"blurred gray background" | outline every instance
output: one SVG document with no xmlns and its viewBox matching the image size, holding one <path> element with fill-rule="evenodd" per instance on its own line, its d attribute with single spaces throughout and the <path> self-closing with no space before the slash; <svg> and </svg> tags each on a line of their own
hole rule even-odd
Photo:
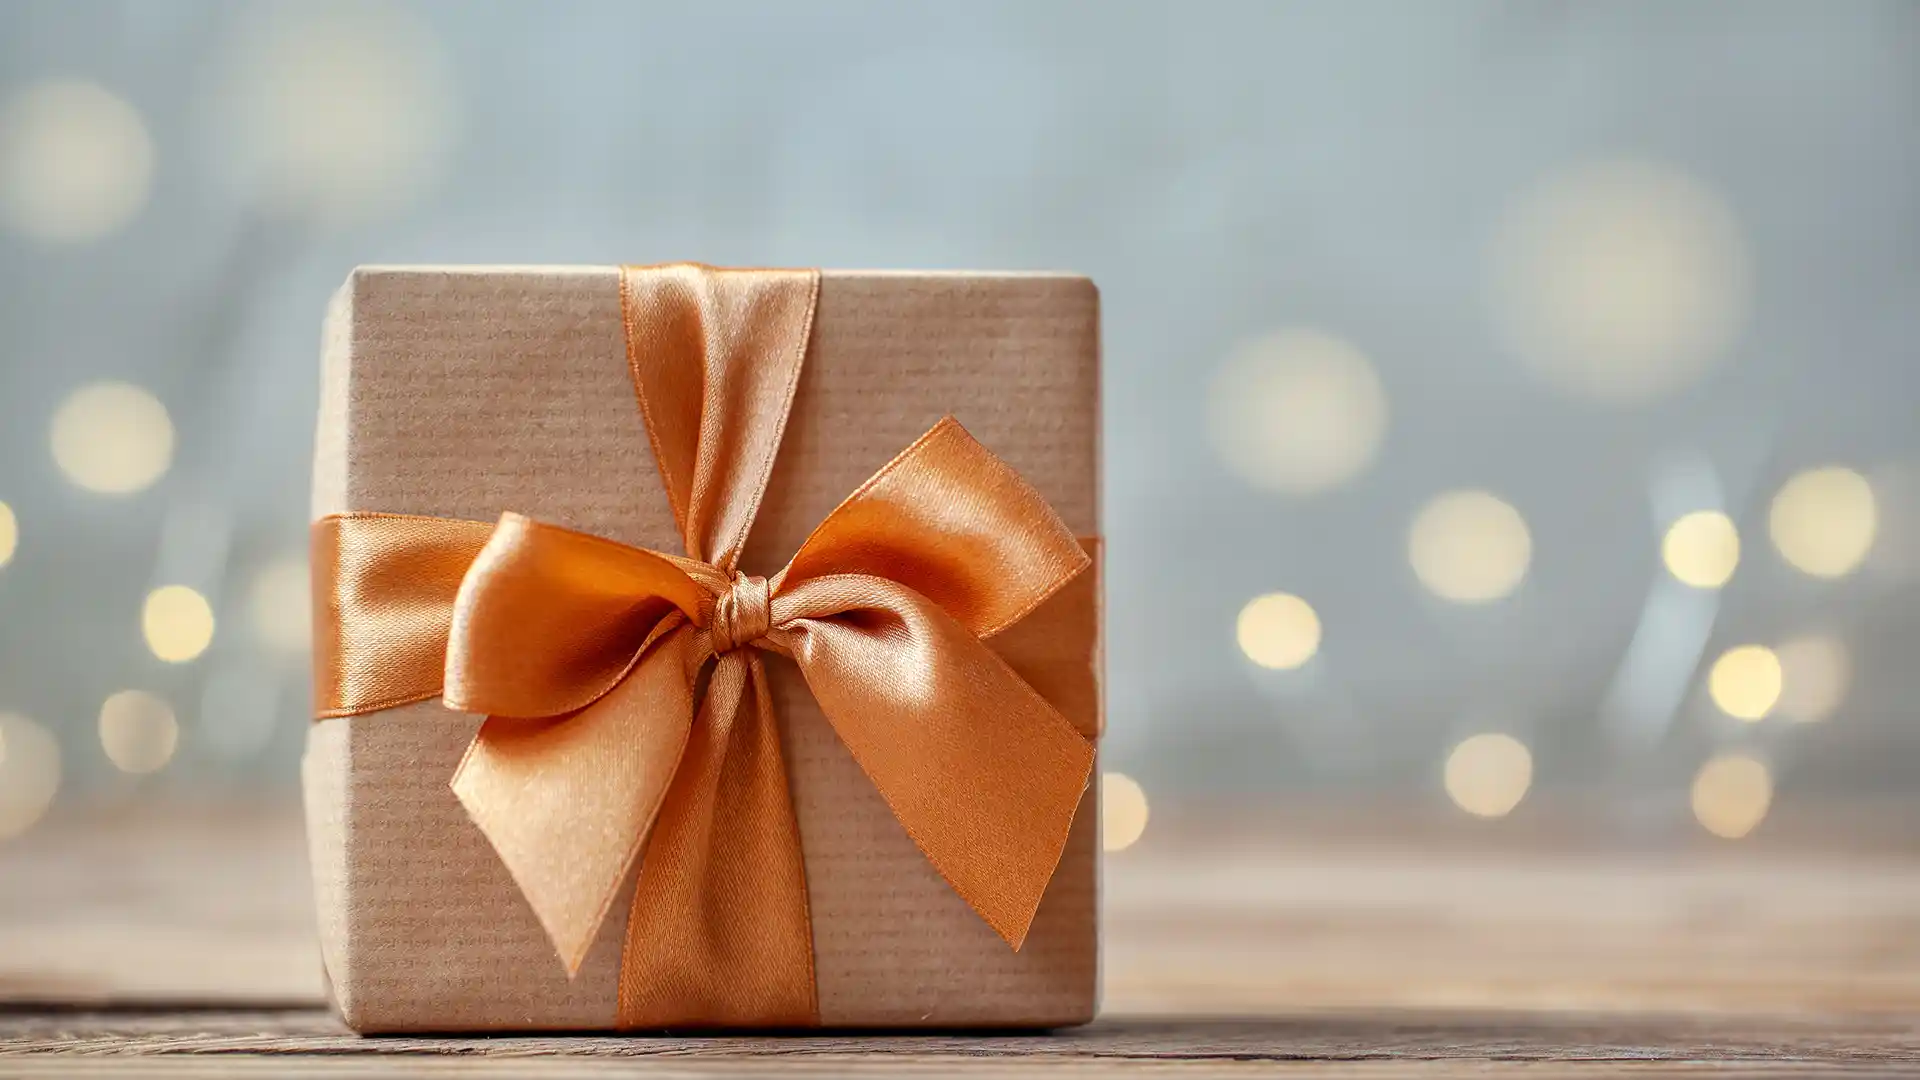
<svg viewBox="0 0 1920 1080">
<path fill-rule="evenodd" d="M 265 791 L 291 799 L 306 716 L 304 539 L 319 320 L 327 296 L 355 263 L 713 263 L 1077 270 L 1104 295 L 1111 727 L 1109 797 L 1108 846 L 1124 846 L 1153 811 L 1231 798 L 1382 799 L 1497 819 L 1563 800 L 1645 834 L 1745 836 L 1781 807 L 1873 797 L 1920 822 L 1916 577 L 1920 567 L 1920 6 L 1901 3 L 499 3 L 322 4 L 33 0 L 0 4 L 0 838 L 68 808 Z"/>
</svg>

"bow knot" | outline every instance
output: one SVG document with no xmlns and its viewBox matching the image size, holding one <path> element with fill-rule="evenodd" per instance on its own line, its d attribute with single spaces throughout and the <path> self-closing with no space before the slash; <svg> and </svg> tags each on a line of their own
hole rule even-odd
<svg viewBox="0 0 1920 1080">
<path fill-rule="evenodd" d="M 771 600 L 769 583 L 767 578 L 735 572 L 728 590 L 716 596 L 708 630 L 711 649 L 717 655 L 723 655 L 737 648 L 754 643 L 765 637 L 771 628 Z"/>
</svg>

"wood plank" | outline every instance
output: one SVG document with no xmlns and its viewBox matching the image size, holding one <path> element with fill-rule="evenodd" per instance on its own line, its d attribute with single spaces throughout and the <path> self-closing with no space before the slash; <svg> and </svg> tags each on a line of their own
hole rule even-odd
<svg viewBox="0 0 1920 1080">
<path fill-rule="evenodd" d="M 755 1071 L 834 1072 L 858 1067 L 881 1072 L 936 1072 L 1015 1065 L 1037 1071 L 1109 1071 L 1123 1067 L 1230 1069 L 1248 1067 L 1343 1066 L 1358 1074 L 1402 1075 L 1412 1072 L 1462 1075 L 1485 1066 L 1717 1065 L 1768 1070 L 1920 1071 L 1920 1027 L 1908 1020 L 1835 1017 L 1693 1017 L 1418 1011 L 1330 1012 L 1261 1018 L 1120 1018 L 1053 1034 L 722 1037 L 634 1036 L 447 1038 L 357 1037 L 318 1010 L 272 1011 L 194 1010 L 105 1012 L 26 1010 L 0 1015 L 0 1073 L 9 1074 L 30 1054 L 98 1065 L 113 1058 L 190 1057 L 206 1066 L 252 1068 L 252 1059 L 273 1058 L 284 1068 L 305 1068 L 315 1056 L 341 1066 L 422 1065 L 438 1061 L 505 1064 L 561 1075 L 597 1068 L 590 1059 L 641 1060 L 694 1073 Z"/>
</svg>

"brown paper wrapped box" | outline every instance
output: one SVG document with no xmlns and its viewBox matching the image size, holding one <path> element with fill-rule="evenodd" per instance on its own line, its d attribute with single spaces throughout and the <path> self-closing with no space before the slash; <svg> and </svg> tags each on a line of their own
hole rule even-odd
<svg viewBox="0 0 1920 1080">
<path fill-rule="evenodd" d="M 618 268 L 360 268 L 336 295 L 325 326 L 313 515 L 364 510 L 492 521 L 507 509 L 640 547 L 677 552 L 680 542 L 628 372 Z M 613 1027 L 627 901 L 617 899 L 578 976 L 571 980 L 513 880 L 448 785 L 482 718 L 450 712 L 437 699 L 312 725 L 303 771 L 323 956 L 338 1010 L 359 1031 L 594 1029 Z M 845 496 L 948 413 L 1031 483 L 1093 551 L 1099 528 L 1098 294 L 1089 280 L 1069 275 L 828 271 L 821 276 L 812 336 L 783 440 L 741 567 L 763 575 L 780 566 Z M 790 661 L 768 661 L 803 849 L 820 1020 L 826 1027 L 1049 1027 L 1089 1021 L 1097 998 L 1097 784 L 1090 785 L 1024 947 L 1016 953 L 966 906 L 918 850 L 836 736 Z M 1084 680 L 1030 677 L 1028 682 L 1085 731 L 1100 729 L 1098 654 Z M 1068 590 L 1099 590 L 1098 563 Z"/>
</svg>

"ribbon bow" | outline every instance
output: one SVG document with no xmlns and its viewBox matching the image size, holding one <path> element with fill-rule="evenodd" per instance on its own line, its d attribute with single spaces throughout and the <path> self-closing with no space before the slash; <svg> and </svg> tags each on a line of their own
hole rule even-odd
<svg viewBox="0 0 1920 1080">
<path fill-rule="evenodd" d="M 791 657 L 840 738 L 932 865 L 995 931 L 1018 950 L 1060 857 L 1094 762 L 1092 743 L 983 642 L 1027 615 L 1089 566 L 1088 554 L 1038 493 L 948 416 L 892 460 L 827 516 L 781 571 L 763 578 L 736 568 L 777 449 L 810 331 L 817 275 L 672 267 L 623 276 L 630 366 L 687 556 L 643 550 L 508 513 L 495 526 L 374 514 L 327 519 L 316 547 L 337 553 L 322 598 L 334 635 L 323 641 L 322 672 L 372 672 L 362 698 L 403 700 L 355 650 L 395 648 L 361 613 L 382 586 L 439 595 L 455 566 L 465 565 L 448 612 L 411 605 L 416 625 L 445 617 L 443 697 L 448 708 L 489 716 L 452 779 L 455 793 L 497 851 L 572 974 L 577 971 L 636 860 L 640 863 L 622 961 L 618 1015 L 623 1026 L 773 1026 L 817 1023 L 805 870 L 763 653 Z"/>
</svg>

